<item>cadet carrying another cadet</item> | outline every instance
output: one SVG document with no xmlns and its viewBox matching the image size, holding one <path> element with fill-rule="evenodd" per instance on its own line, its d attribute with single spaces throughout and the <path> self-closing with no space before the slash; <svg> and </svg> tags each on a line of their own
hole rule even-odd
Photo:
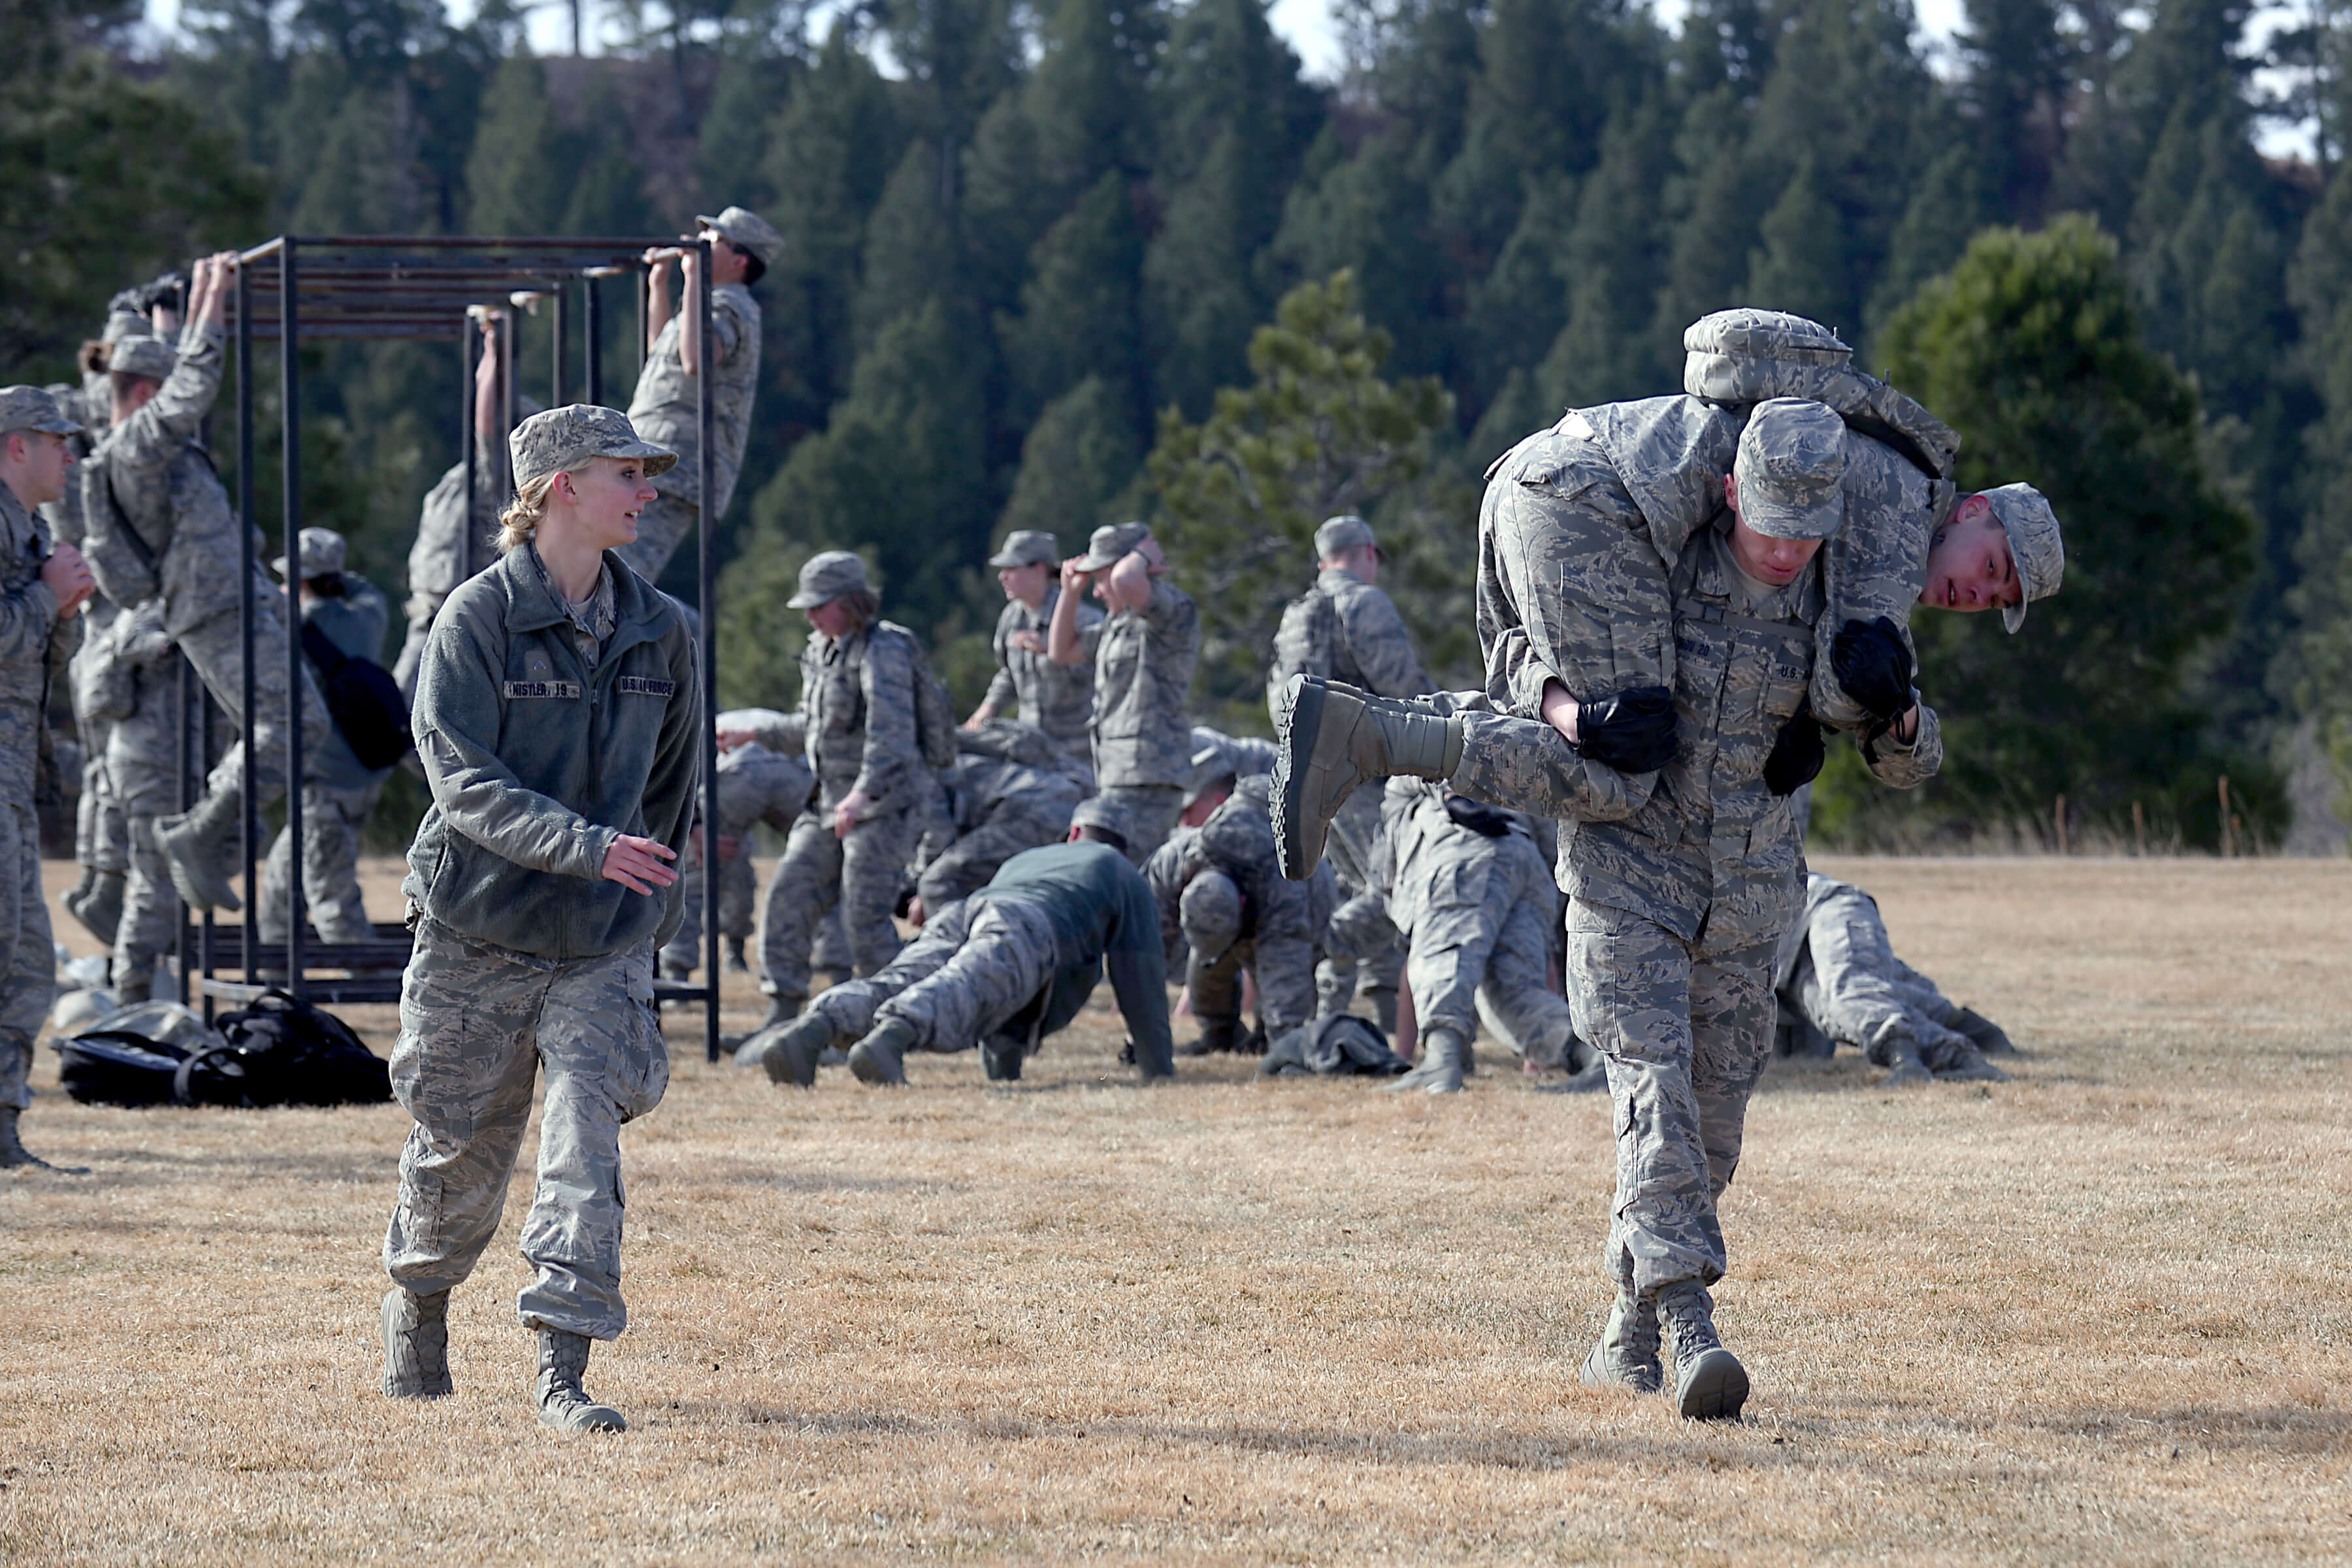
<svg viewBox="0 0 2352 1568">
<path fill-rule="evenodd" d="M 386 1394 L 436 1398 L 453 1391 L 446 1353 L 447 1293 L 469 1275 L 497 1229 L 542 1067 L 547 1079 L 535 1193 L 520 1246 L 534 1274 L 517 1308 L 539 1340 L 538 1414 L 559 1430 L 622 1430 L 625 1420 L 583 1388 L 591 1342 L 622 1333 L 620 1126 L 655 1109 L 669 1070 L 654 998 L 654 953 L 679 919 L 674 864 L 693 819 L 702 713 L 693 645 L 680 610 L 618 558 L 672 453 L 638 439 L 625 417 L 610 409 L 572 405 L 527 419 L 509 437 L 519 496 L 503 515 L 500 561 L 451 594 L 422 658 L 413 729 L 434 798 L 410 850 L 404 891 L 416 947 L 405 974 L 391 1075 L 395 1095 L 414 1117 L 382 1258 L 394 1287 L 383 1300 Z"/>
<path fill-rule="evenodd" d="M 75 458 L 67 440 L 80 430 L 42 389 L 27 385 L 0 387 L 0 941 L 6 944 L 0 955 L 0 1167 L 57 1168 L 29 1153 L 19 1140 L 19 1118 L 31 1102 L 27 1081 L 34 1044 L 54 996 L 55 950 L 42 884 L 35 779 L 48 694 L 70 654 L 71 617 L 94 592 L 94 576 L 73 544 L 55 542 L 35 510 L 62 496 Z"/>
<path fill-rule="evenodd" d="M 1139 867 L 1166 837 L 1179 816 L 1193 750 L 1185 710 L 1200 648 L 1199 615 L 1193 601 L 1165 580 L 1170 567 L 1148 524 L 1137 521 L 1097 528 L 1086 554 L 1065 561 L 1048 636 L 1048 655 L 1056 666 L 1094 665 L 1096 699 L 1092 728 L 1092 756 L 1103 821 L 1115 826 L 1133 864 Z M 1110 614 L 1090 645 L 1079 624 L 1080 595 L 1088 584 Z"/>
</svg>

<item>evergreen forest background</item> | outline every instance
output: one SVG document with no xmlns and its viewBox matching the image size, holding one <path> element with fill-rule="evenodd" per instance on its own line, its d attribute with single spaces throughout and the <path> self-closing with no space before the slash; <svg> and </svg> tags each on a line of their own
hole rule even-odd
<svg viewBox="0 0 2352 1568">
<path fill-rule="evenodd" d="M 436 0 L 194 0 L 160 53 L 123 0 L 0 0 L 0 354 L 9 379 L 61 380 L 111 291 L 211 247 L 278 233 L 669 233 L 731 201 L 764 214 L 791 247 L 758 287 L 766 336 L 751 449 L 722 539 L 722 698 L 790 705 L 801 618 L 782 607 L 799 562 L 821 547 L 860 548 L 882 578 L 887 615 L 927 636 L 961 702 L 977 700 L 1001 595 L 982 561 L 1005 528 L 1048 528 L 1074 552 L 1098 521 L 1154 517 L 1211 633 L 1195 705 L 1202 721 L 1263 731 L 1262 669 L 1275 618 L 1312 576 L 1307 533 L 1328 511 L 1363 510 L 1392 549 L 1390 585 L 1449 684 L 1477 683 L 1469 608 L 1478 486 L 1487 462 L 1568 405 L 1678 390 L 1681 328 L 1706 310 L 1749 302 L 1812 315 L 1965 433 L 1965 480 L 2040 484 L 2068 527 L 2067 589 L 2009 640 L 1991 618 L 1920 614 L 1926 689 L 1948 722 L 1948 774 L 1914 796 L 1873 792 L 1837 747 L 1816 827 L 1850 844 L 2033 838 L 2111 836 L 2210 847 L 2230 839 L 2341 852 L 2336 805 L 2352 766 L 2352 186 L 2340 172 L 2352 16 L 2336 0 L 2255 35 L 2241 0 L 1971 0 L 1950 58 L 1931 62 L 1906 0 L 1697 0 L 1673 27 L 1623 0 L 1341 0 L 1347 65 L 1337 84 L 1310 83 L 1255 0 L 880 0 L 814 13 L 794 0 L 676 0 L 676 10 L 585 5 L 599 54 L 534 57 L 506 3 L 455 26 Z M 303 419 L 307 515 L 350 536 L 355 564 L 398 598 L 419 499 L 457 451 L 457 365 L 446 344 L 314 349 Z M 2307 129 L 2310 155 L 2266 159 L 2257 142 L 2275 123 Z M 622 403 L 635 360 L 616 319 L 605 365 Z M 547 363 L 524 326 L 525 392 Z"/>
</svg>

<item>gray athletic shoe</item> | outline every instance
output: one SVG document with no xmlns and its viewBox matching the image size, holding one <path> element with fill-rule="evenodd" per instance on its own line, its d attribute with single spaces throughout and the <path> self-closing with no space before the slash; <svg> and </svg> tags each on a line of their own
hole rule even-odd
<svg viewBox="0 0 2352 1568">
<path fill-rule="evenodd" d="M 913 1042 L 913 1031 L 901 1021 L 891 1019 L 881 1022 L 848 1053 L 848 1066 L 859 1081 L 874 1086 L 904 1087 L 907 1082 L 903 1066 L 903 1054 Z"/>
<path fill-rule="evenodd" d="M 584 1391 L 583 1381 L 592 1342 L 587 1337 L 562 1331 L 542 1328 L 539 1331 L 539 1373 L 535 1390 L 539 1418 L 546 1425 L 564 1432 L 625 1431 L 627 1423 L 617 1410 L 592 1399 Z"/>
<path fill-rule="evenodd" d="M 1580 1381 L 1589 1388 L 1621 1387 L 1643 1395 L 1661 1393 L 1664 1386 L 1660 1323 L 1655 1302 L 1620 1292 L 1600 1340 L 1592 1346 L 1580 1371 Z"/>
<path fill-rule="evenodd" d="M 1423 1090 L 1433 1094 L 1459 1093 L 1464 1086 L 1465 1043 L 1452 1028 L 1439 1026 L 1424 1032 L 1421 1038 L 1422 1047 L 1419 1061 L 1411 1071 L 1382 1087 L 1384 1091 Z"/>
<path fill-rule="evenodd" d="M 383 1391 L 389 1398 L 432 1399 L 448 1396 L 454 1392 L 447 1360 L 446 1289 L 421 1295 L 395 1286 L 382 1300 L 381 1318 L 384 1356 Z"/>
<path fill-rule="evenodd" d="M 809 1014 L 776 1028 L 763 1031 L 754 1038 L 761 1043 L 760 1061 L 772 1082 L 781 1085 L 788 1083 L 805 1089 L 813 1087 L 822 1052 L 832 1043 L 832 1026 L 822 1018 Z"/>
<path fill-rule="evenodd" d="M 1655 1294 L 1655 1310 L 1673 1345 L 1675 1400 L 1680 1415 L 1691 1420 L 1738 1420 L 1751 1386 L 1742 1363 L 1722 1345 L 1712 1321 L 1712 1300 L 1705 1288 L 1690 1280 L 1662 1287 Z"/>
<path fill-rule="evenodd" d="M 1271 803 L 1273 825 L 1283 875 L 1294 880 L 1307 879 L 1319 862 L 1331 820 L 1360 783 L 1402 774 L 1440 781 L 1451 775 L 1460 760 L 1464 741 L 1460 722 L 1405 702 L 1376 697 L 1342 683 L 1299 674 L 1286 687 L 1286 710 L 1278 728 Z"/>
</svg>

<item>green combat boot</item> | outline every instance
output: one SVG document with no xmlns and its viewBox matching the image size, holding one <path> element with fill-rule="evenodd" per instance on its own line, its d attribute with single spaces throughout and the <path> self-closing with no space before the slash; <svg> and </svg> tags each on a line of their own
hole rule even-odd
<svg viewBox="0 0 2352 1568">
<path fill-rule="evenodd" d="M 1672 1342 L 1675 1399 L 1680 1415 L 1692 1420 L 1738 1420 L 1749 1391 L 1749 1380 L 1740 1362 L 1722 1345 L 1712 1321 L 1712 1300 L 1706 1289 L 1694 1281 L 1681 1281 L 1660 1288 L 1654 1297 L 1655 1312 Z"/>
<path fill-rule="evenodd" d="M 1601 1336 L 1589 1352 L 1580 1371 L 1580 1382 L 1591 1388 L 1620 1387 L 1643 1394 L 1657 1394 L 1664 1388 L 1660 1322 L 1655 1302 L 1621 1289 Z"/>
<path fill-rule="evenodd" d="M 765 1041 L 758 1058 L 772 1082 L 808 1089 L 814 1086 L 820 1056 L 832 1042 L 832 1026 L 822 1017 L 809 1014 L 755 1037 Z"/>
<path fill-rule="evenodd" d="M 747 960 L 745 943 L 746 939 L 740 936 L 729 935 L 724 938 L 724 965 L 727 972 L 733 973 L 747 973 L 751 971 Z"/>
<path fill-rule="evenodd" d="M 1891 1069 L 1884 1087 L 1906 1088 L 1931 1083 L 1935 1079 L 1907 1028 L 1889 1026 L 1870 1054 Z"/>
<path fill-rule="evenodd" d="M 382 1390 L 388 1397 L 404 1399 L 433 1399 L 449 1396 L 454 1391 L 447 1361 L 447 1290 L 416 1294 L 397 1286 L 383 1299 L 381 1315 L 385 1361 Z"/>
<path fill-rule="evenodd" d="M 848 1053 L 848 1066 L 859 1081 L 874 1086 L 904 1087 L 907 1082 L 903 1066 L 903 1055 L 914 1042 L 914 1031 L 909 1026 L 896 1018 L 882 1021 Z"/>
<path fill-rule="evenodd" d="M 564 1432 L 625 1431 L 626 1422 L 617 1410 L 589 1398 L 583 1385 L 592 1342 L 586 1336 L 542 1327 L 539 1331 L 539 1373 L 535 1391 L 540 1420 L 551 1426 Z"/>
<path fill-rule="evenodd" d="M 2011 1075 L 1987 1061 L 1973 1044 L 1967 1044 L 1947 1050 L 1931 1068 L 1936 1080 L 2008 1082 Z"/>
<path fill-rule="evenodd" d="M 995 1036 L 982 1039 L 980 1046 L 985 1079 L 992 1082 L 1018 1081 L 1021 1078 L 1026 1042 L 1018 1036 Z"/>
<path fill-rule="evenodd" d="M 1231 1054 L 1241 1048 L 1243 1032 L 1240 1019 L 1201 1019 L 1201 1032 L 1198 1037 L 1175 1047 L 1175 1054 L 1181 1057 L 1199 1058 L 1213 1054 Z"/>
<path fill-rule="evenodd" d="M 1421 1056 L 1413 1069 L 1382 1088 L 1389 1091 L 1423 1090 L 1432 1094 L 1459 1093 L 1463 1088 L 1467 1047 L 1460 1035 L 1452 1028 L 1440 1026 L 1425 1031 L 1421 1037 Z"/>
<path fill-rule="evenodd" d="M 68 1174 L 88 1174 L 88 1167 L 53 1165 L 26 1151 L 20 1141 L 18 1125 L 20 1112 L 16 1107 L 0 1107 L 0 1169 L 23 1168 Z"/>
<path fill-rule="evenodd" d="M 85 868 L 79 884 L 64 897 L 65 907 L 95 938 L 110 948 L 114 943 L 124 903 L 127 873 Z"/>
<path fill-rule="evenodd" d="M 2017 1054 L 2017 1048 L 2001 1028 L 1971 1008 L 1959 1007 L 1948 1026 L 1969 1038 L 1982 1055 Z"/>
<path fill-rule="evenodd" d="M 1319 862 L 1331 820 L 1356 787 L 1367 780 L 1405 775 L 1443 781 L 1460 763 L 1465 738 L 1459 719 L 1442 717 L 1405 702 L 1373 696 L 1344 684 L 1301 674 L 1292 677 L 1286 689 L 1286 710 L 1278 729 L 1271 804 L 1274 830 L 1283 875 L 1294 880 L 1307 879 Z"/>
<path fill-rule="evenodd" d="M 154 844 L 165 859 L 172 880 L 182 900 L 194 910 L 216 908 L 235 912 L 242 907 L 231 883 L 237 871 L 239 795 L 229 793 L 209 794 L 187 812 L 156 817 L 153 824 Z"/>
</svg>

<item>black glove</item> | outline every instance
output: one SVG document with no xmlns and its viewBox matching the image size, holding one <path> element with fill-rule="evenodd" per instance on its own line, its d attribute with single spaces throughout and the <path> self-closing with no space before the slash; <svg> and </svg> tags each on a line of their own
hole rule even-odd
<svg viewBox="0 0 2352 1568">
<path fill-rule="evenodd" d="M 1507 813 L 1494 806 L 1455 795 L 1449 795 L 1444 798 L 1444 807 L 1450 819 L 1455 824 L 1489 838 L 1505 837 L 1510 831 L 1510 818 Z"/>
<path fill-rule="evenodd" d="M 1822 727 L 1808 708 L 1802 707 L 1784 723 L 1763 768 L 1763 778 L 1774 796 L 1788 796 L 1818 775 L 1826 761 Z"/>
<path fill-rule="evenodd" d="M 1868 625 L 1849 618 L 1832 640 L 1832 667 L 1841 687 L 1864 711 L 1883 724 L 1892 724 L 1912 707 L 1913 660 L 1898 627 L 1883 615 Z"/>
<path fill-rule="evenodd" d="M 1587 758 L 1628 773 L 1654 773 L 1664 768 L 1675 755 L 1675 719 L 1672 692 L 1664 687 L 1643 687 L 1579 704 L 1577 752 Z"/>
</svg>

